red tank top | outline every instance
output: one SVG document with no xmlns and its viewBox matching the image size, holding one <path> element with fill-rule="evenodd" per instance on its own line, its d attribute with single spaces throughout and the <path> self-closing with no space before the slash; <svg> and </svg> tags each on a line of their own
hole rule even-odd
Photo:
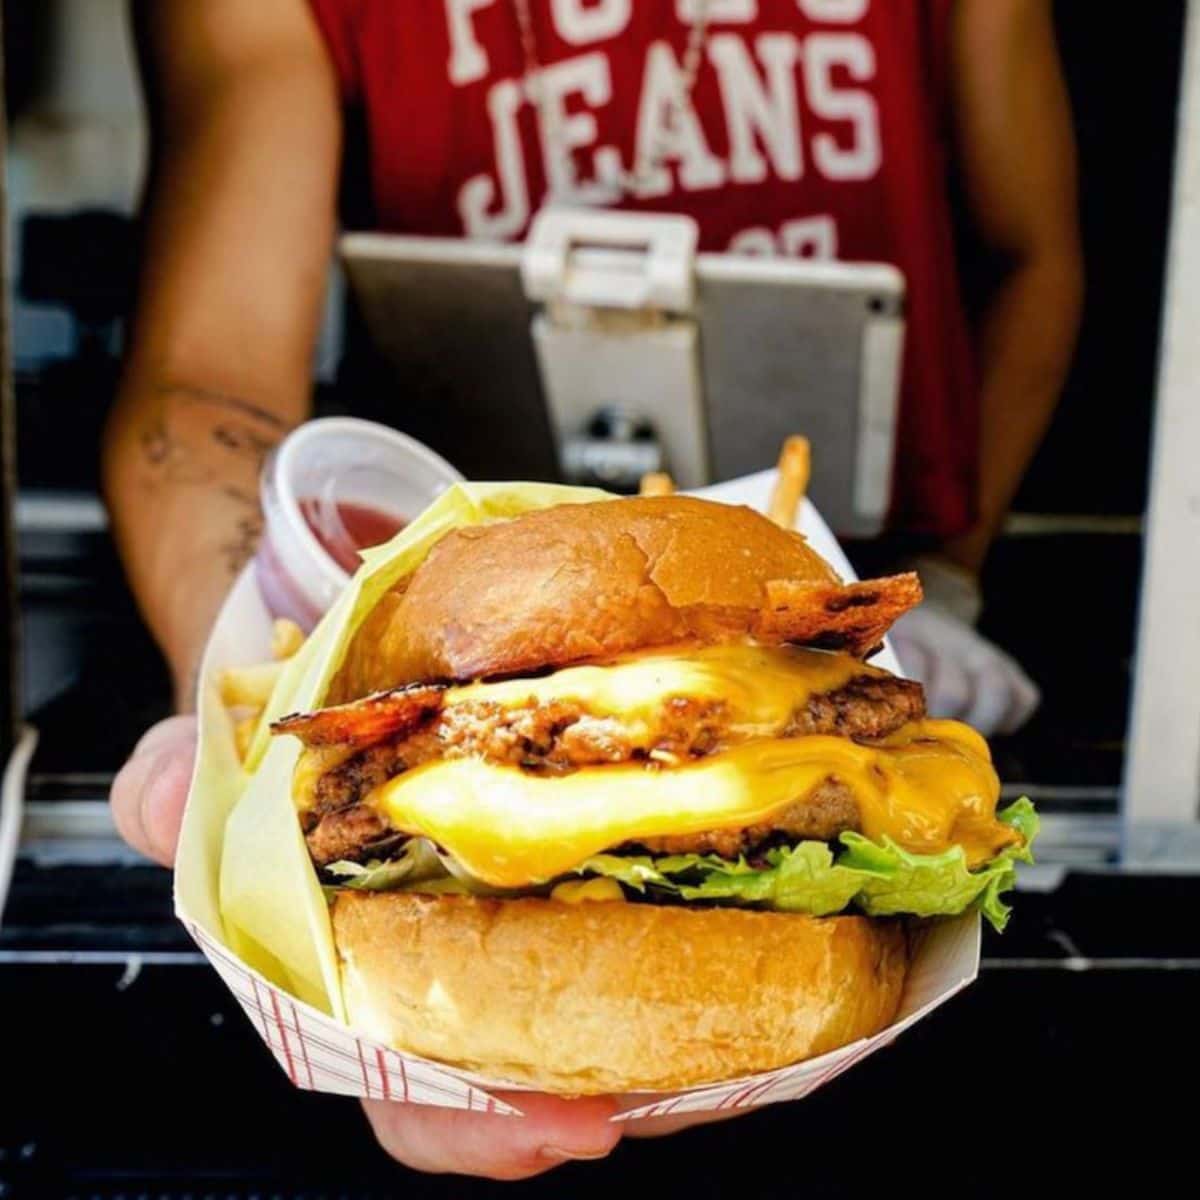
<svg viewBox="0 0 1200 1200">
<path fill-rule="evenodd" d="M 577 204 L 611 203 L 613 173 L 630 172 L 653 145 L 654 170 L 639 175 L 640 194 L 618 201 L 623 208 L 688 213 L 699 222 L 703 249 L 894 263 L 907 277 L 908 328 L 892 512 L 892 527 L 944 537 L 963 531 L 973 518 L 978 440 L 978 409 L 968 325 L 959 293 L 946 176 L 945 68 L 951 0 L 709 0 L 707 29 L 689 113 L 674 104 L 696 0 L 528 0 L 541 92 L 537 106 L 527 103 L 522 86 L 526 62 L 515 0 L 310 0 L 338 73 L 345 101 L 365 109 L 376 220 L 385 231 L 501 239 L 521 238 L 544 197 Z"/>
</svg>

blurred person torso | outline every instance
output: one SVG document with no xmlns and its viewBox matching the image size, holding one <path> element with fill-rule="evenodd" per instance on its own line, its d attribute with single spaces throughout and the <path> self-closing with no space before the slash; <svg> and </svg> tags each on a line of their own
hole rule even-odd
<svg viewBox="0 0 1200 1200">
<path fill-rule="evenodd" d="M 337 70 L 345 103 L 361 109 L 367 133 L 373 226 L 384 231 L 503 240 L 523 238 L 535 212 L 546 203 L 685 213 L 697 220 L 702 250 L 893 263 L 906 277 L 908 329 L 892 516 L 893 527 L 942 538 L 964 531 L 972 522 L 979 423 L 968 324 L 959 293 L 948 187 L 947 65 L 951 0 L 699 0 L 369 0 L 309 0 Z"/>
</svg>

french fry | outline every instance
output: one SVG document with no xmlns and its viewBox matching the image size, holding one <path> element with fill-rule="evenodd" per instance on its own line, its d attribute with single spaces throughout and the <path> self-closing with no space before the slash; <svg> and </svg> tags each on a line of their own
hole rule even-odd
<svg viewBox="0 0 1200 1200">
<path fill-rule="evenodd" d="M 792 436 L 785 441 L 781 451 L 778 467 L 778 477 L 770 500 L 768 515 L 772 521 L 786 529 L 793 529 L 798 508 L 808 486 L 811 468 L 811 447 L 806 437 Z"/>
<path fill-rule="evenodd" d="M 260 710 L 236 721 L 234 725 L 234 736 L 237 753 L 240 760 L 245 761 L 259 723 L 261 715 Z"/>
<path fill-rule="evenodd" d="M 285 661 L 274 661 L 239 667 L 226 668 L 221 674 L 219 680 L 219 689 L 222 702 L 226 707 L 247 707 L 259 710 L 265 706 L 285 665 Z"/>
<path fill-rule="evenodd" d="M 302 629 L 294 622 L 286 618 L 277 618 L 273 623 L 271 641 L 271 655 L 274 660 L 285 660 L 292 657 L 304 643 L 305 637 Z"/>
<path fill-rule="evenodd" d="M 674 482 L 669 474 L 664 472 L 651 472 L 644 475 L 640 482 L 639 494 L 644 497 L 669 495 L 675 492 Z"/>
</svg>

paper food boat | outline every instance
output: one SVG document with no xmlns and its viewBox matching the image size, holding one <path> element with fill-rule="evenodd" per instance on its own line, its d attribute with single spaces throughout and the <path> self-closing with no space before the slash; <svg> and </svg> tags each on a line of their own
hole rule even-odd
<svg viewBox="0 0 1200 1200">
<path fill-rule="evenodd" d="M 200 680 L 200 747 L 180 843 L 175 886 L 176 912 L 295 1085 L 318 1091 L 519 1116 L 519 1107 L 492 1094 L 525 1090 L 509 1081 L 481 1076 L 397 1050 L 355 1032 L 341 1018 L 341 996 L 323 896 L 309 859 L 291 801 L 290 777 L 297 751 L 286 738 L 268 746 L 261 736 L 249 753 L 255 774 L 247 776 L 236 757 L 231 720 L 219 701 L 216 682 L 223 667 L 263 662 L 268 656 L 271 624 L 251 570 L 247 568 L 227 598 L 210 640 Z M 803 1063 L 673 1093 L 642 1093 L 613 1119 L 628 1120 L 677 1113 L 753 1107 L 806 1096 L 884 1046 L 974 980 L 979 968 L 980 924 L 977 912 L 930 924 L 916 944 L 897 1019 L 884 1031 Z M 364 568 L 288 669 L 271 703 L 292 709 L 308 706 L 325 684 L 319 658 L 329 658 L 328 645 L 318 655 L 316 643 L 357 604 L 361 612 L 390 582 L 378 567 L 387 555 L 383 548 L 367 555 Z M 528 504 L 514 503 L 514 492 L 551 497 L 557 490 L 539 485 L 459 485 L 434 508 L 476 507 L 485 516 L 511 515 Z M 712 499 L 765 509 L 775 473 L 770 470 L 699 492 Z M 854 573 L 818 512 L 805 501 L 799 525 L 814 548 L 848 580 Z M 459 521 L 429 522 L 426 544 Z M 889 647 L 875 660 L 889 670 L 899 670 Z M 230 869 L 222 876 L 222 856 Z"/>
</svg>

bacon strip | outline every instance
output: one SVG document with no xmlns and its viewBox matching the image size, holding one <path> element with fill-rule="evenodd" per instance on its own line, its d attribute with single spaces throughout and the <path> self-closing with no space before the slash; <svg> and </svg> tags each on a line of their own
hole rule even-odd
<svg viewBox="0 0 1200 1200">
<path fill-rule="evenodd" d="M 857 657 L 864 657 L 878 648 L 886 632 L 899 617 L 920 603 L 922 596 L 920 581 L 914 572 L 848 584 L 803 583 L 789 580 L 772 581 L 766 584 L 767 602 L 756 618 L 751 633 L 762 642 L 789 642 L 824 649 L 844 651 Z"/>
<path fill-rule="evenodd" d="M 364 748 L 382 741 L 411 733 L 442 707 L 444 687 L 430 685 L 412 685 L 371 695 L 356 701 L 307 713 L 291 714 L 271 724 L 273 735 L 290 734 L 299 737 L 308 747 L 339 746 Z"/>
</svg>

